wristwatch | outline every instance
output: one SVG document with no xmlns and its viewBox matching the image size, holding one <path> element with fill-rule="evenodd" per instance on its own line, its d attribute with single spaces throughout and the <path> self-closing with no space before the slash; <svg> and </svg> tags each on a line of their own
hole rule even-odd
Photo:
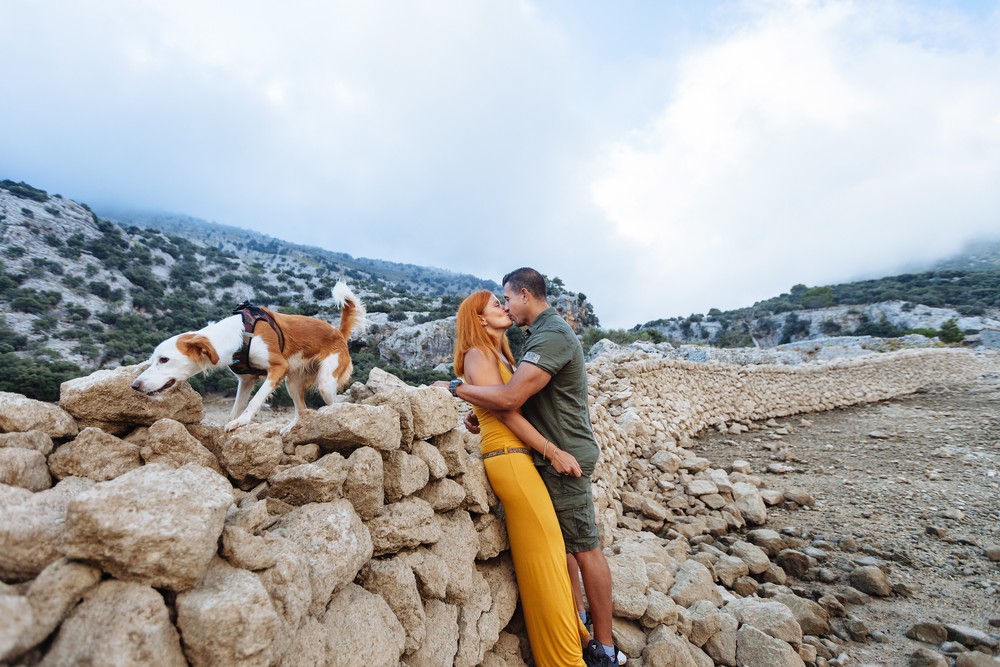
<svg viewBox="0 0 1000 667">
<path fill-rule="evenodd" d="M 457 397 L 457 390 L 458 386 L 464 383 L 461 378 L 454 378 L 449 383 L 449 390 L 453 396 Z"/>
</svg>

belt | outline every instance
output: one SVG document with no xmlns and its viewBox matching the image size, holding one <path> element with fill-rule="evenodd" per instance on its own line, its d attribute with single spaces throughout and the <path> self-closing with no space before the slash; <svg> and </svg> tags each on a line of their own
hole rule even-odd
<svg viewBox="0 0 1000 667">
<path fill-rule="evenodd" d="M 510 448 L 502 450 L 498 450 L 481 455 L 483 459 L 489 458 L 505 454 L 512 453 L 520 453 L 529 454 L 533 451 L 526 448 Z"/>
</svg>

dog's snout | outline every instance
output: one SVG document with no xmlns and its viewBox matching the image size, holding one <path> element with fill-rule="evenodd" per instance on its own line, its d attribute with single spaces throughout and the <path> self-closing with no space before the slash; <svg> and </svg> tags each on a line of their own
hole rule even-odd
<svg viewBox="0 0 1000 667">
<path fill-rule="evenodd" d="M 134 390 L 142 392 L 141 384 L 141 381 L 137 379 L 136 380 L 132 382 L 130 386 Z"/>
</svg>

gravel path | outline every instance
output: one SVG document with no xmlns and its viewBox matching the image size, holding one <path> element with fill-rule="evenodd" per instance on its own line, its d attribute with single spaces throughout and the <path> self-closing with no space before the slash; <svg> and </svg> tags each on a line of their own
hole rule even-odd
<svg viewBox="0 0 1000 667">
<path fill-rule="evenodd" d="M 695 441 L 692 451 L 726 468 L 735 460 L 748 461 L 770 489 L 801 489 L 815 500 L 815 507 L 779 506 L 769 508 L 768 528 L 806 537 L 830 555 L 793 584 L 796 590 L 814 599 L 825 593 L 847 594 L 846 573 L 860 564 L 877 564 L 887 571 L 896 592 L 891 596 L 846 605 L 846 615 L 834 622 L 849 664 L 906 665 L 916 648 L 941 648 L 908 639 L 904 634 L 917 622 L 956 624 L 994 635 L 986 640 L 996 641 L 1000 624 L 1000 482 L 1000 374 L 994 373 L 968 385 L 936 387 L 892 401 L 770 421 L 770 426 L 749 423 L 751 430 L 736 436 L 705 431 Z"/>
</svg>

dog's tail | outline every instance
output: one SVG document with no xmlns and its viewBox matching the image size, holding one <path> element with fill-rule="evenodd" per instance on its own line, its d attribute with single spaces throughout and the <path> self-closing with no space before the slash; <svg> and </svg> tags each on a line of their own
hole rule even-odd
<svg viewBox="0 0 1000 667">
<path fill-rule="evenodd" d="M 338 281 L 333 289 L 333 299 L 341 308 L 341 317 L 339 329 L 345 338 L 349 338 L 352 330 L 364 324 L 366 316 L 365 308 L 361 301 L 343 281 Z"/>
</svg>

